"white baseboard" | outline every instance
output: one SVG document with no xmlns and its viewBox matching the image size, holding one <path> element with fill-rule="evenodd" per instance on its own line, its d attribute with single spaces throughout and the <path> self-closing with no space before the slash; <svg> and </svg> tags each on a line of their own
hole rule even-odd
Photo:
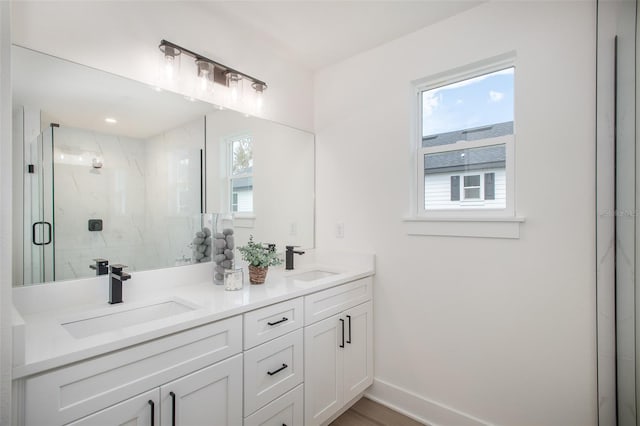
<svg viewBox="0 0 640 426">
<path fill-rule="evenodd" d="M 373 385 L 365 392 L 364 396 L 376 402 L 386 406 L 400 413 L 421 423 L 431 426 L 473 426 L 490 425 L 490 423 L 464 413 L 442 404 L 428 399 L 389 383 L 379 379 L 374 379 Z"/>
</svg>

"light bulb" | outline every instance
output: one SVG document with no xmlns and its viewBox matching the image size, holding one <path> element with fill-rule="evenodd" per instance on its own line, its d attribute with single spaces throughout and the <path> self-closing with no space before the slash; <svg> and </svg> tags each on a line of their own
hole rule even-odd
<svg viewBox="0 0 640 426">
<path fill-rule="evenodd" d="M 255 102 L 256 110 L 257 113 L 261 113 L 263 108 L 264 103 L 263 94 L 267 87 L 265 83 L 257 82 L 252 84 L 252 86 L 254 89 L 256 93 L 256 98 Z"/>
<path fill-rule="evenodd" d="M 179 73 L 180 61 L 181 50 L 177 48 L 167 44 L 161 43 L 159 48 L 162 53 L 162 74 L 165 81 L 171 83 L 175 80 Z"/>
<path fill-rule="evenodd" d="M 227 72 L 227 83 L 230 90 L 230 99 L 233 104 L 236 104 L 241 96 L 242 89 L 241 82 L 242 78 L 240 74 L 233 72 Z"/>
<path fill-rule="evenodd" d="M 198 80 L 198 89 L 201 94 L 209 92 L 213 90 L 214 65 L 207 61 L 200 59 L 196 60 Z"/>
<path fill-rule="evenodd" d="M 263 99 L 263 92 L 258 92 L 256 96 L 256 107 L 258 112 L 262 112 L 263 104 L 264 100 Z"/>
<path fill-rule="evenodd" d="M 165 55 L 165 75 L 169 80 L 173 80 L 175 56 Z"/>
</svg>

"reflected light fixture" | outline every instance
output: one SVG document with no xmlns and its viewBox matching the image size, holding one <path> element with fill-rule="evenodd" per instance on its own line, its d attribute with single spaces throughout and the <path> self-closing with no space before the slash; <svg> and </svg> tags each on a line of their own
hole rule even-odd
<svg viewBox="0 0 640 426">
<path fill-rule="evenodd" d="M 165 44 L 161 43 L 159 47 L 163 54 L 164 60 L 164 73 L 165 77 L 169 80 L 173 80 L 174 76 L 179 72 L 180 58 L 181 50 L 170 44 Z"/>
<path fill-rule="evenodd" d="M 242 79 L 241 75 L 235 72 L 227 72 L 226 77 L 227 75 L 227 84 L 231 92 L 230 94 L 232 103 L 236 103 L 239 97 L 241 94 L 241 89 L 240 84 Z"/>
<path fill-rule="evenodd" d="M 205 93 L 213 90 L 214 76 L 214 66 L 210 63 L 206 61 L 201 59 L 197 59 L 196 61 L 198 80 L 198 90 L 203 93 Z"/>
<path fill-rule="evenodd" d="M 261 111 L 263 107 L 263 101 L 264 103 L 263 96 L 264 90 L 266 90 L 266 84 L 259 82 L 253 82 L 252 86 L 256 93 L 256 108 L 258 112 L 262 112 Z"/>
<path fill-rule="evenodd" d="M 257 96 L 257 106 L 258 110 L 262 109 L 263 101 L 263 93 L 268 86 L 265 82 L 253 77 L 173 43 L 166 40 L 161 40 L 159 47 L 164 57 L 164 61 L 165 75 L 171 79 L 176 77 L 179 70 L 180 61 L 180 57 L 185 55 L 194 59 L 197 71 L 198 87 L 199 91 L 212 91 L 215 83 L 229 88 L 232 102 L 236 102 L 243 96 L 242 89 L 242 81 L 245 80 L 249 81 Z"/>
</svg>

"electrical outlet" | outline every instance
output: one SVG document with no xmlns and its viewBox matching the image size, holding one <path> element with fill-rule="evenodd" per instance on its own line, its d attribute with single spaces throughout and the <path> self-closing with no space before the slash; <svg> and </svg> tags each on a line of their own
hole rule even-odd
<svg viewBox="0 0 640 426">
<path fill-rule="evenodd" d="M 337 223 L 336 226 L 335 230 L 336 238 L 344 238 L 344 223 Z"/>
<path fill-rule="evenodd" d="M 295 222 L 291 222 L 290 225 L 290 236 L 297 236 L 297 223 Z"/>
</svg>

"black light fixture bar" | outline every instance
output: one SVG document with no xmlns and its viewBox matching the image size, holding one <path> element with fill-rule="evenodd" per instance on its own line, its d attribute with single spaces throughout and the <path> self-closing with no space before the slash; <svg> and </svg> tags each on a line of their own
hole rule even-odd
<svg viewBox="0 0 640 426">
<path fill-rule="evenodd" d="M 180 54 L 185 54 L 193 58 L 197 61 L 204 61 L 210 63 L 215 67 L 214 74 L 214 81 L 224 85 L 227 85 L 226 75 L 232 73 L 237 74 L 252 82 L 252 86 L 257 90 L 256 86 L 260 86 L 263 91 L 268 85 L 263 81 L 225 65 L 201 55 L 197 53 L 171 42 L 163 39 L 161 41 L 159 46 L 160 50 L 164 52 L 166 47 L 174 49 L 180 52 Z"/>
</svg>

